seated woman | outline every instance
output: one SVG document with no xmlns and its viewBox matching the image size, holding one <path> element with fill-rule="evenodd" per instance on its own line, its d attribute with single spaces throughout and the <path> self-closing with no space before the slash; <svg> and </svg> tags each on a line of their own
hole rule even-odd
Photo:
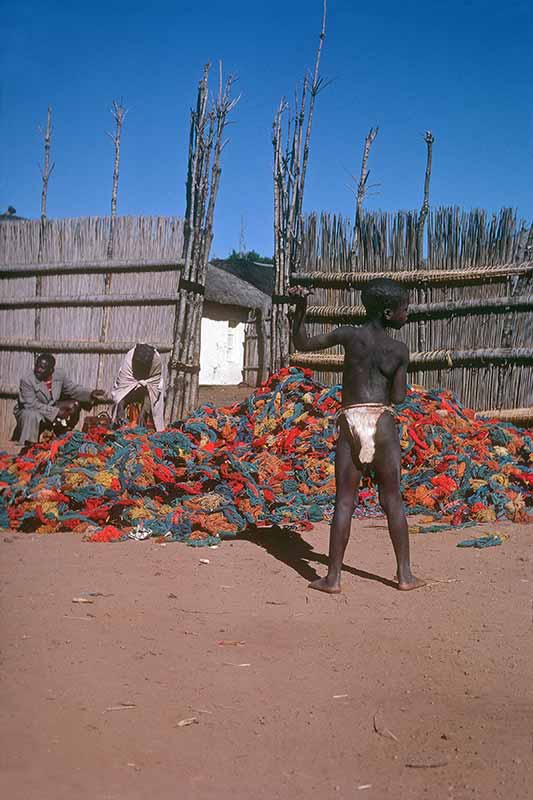
<svg viewBox="0 0 533 800">
<path fill-rule="evenodd" d="M 158 432 L 164 430 L 164 386 L 161 357 L 156 348 L 144 343 L 140 343 L 130 350 L 124 358 L 115 381 L 111 395 L 114 404 L 113 411 L 113 420 L 116 425 L 155 427 Z"/>
</svg>

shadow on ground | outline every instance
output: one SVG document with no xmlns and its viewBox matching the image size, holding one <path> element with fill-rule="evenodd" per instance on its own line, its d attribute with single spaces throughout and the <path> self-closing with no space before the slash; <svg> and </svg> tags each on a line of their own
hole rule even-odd
<svg viewBox="0 0 533 800">
<path fill-rule="evenodd" d="M 275 527 L 268 529 L 252 529 L 236 536 L 237 541 L 248 541 L 262 548 L 275 558 L 293 569 L 305 580 L 312 581 L 320 577 L 311 563 L 320 564 L 327 566 L 329 558 L 324 554 L 318 552 L 295 531 Z M 343 571 L 361 578 L 378 582 L 389 587 L 397 588 L 396 584 L 391 580 L 378 575 L 343 564 Z"/>
</svg>

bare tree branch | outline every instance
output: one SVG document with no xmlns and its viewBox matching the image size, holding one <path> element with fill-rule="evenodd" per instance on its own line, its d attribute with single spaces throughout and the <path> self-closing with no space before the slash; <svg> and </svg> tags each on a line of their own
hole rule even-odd
<svg viewBox="0 0 533 800">
<path fill-rule="evenodd" d="M 303 200 L 312 126 L 316 97 L 326 84 L 319 74 L 321 55 L 326 32 L 327 1 L 323 1 L 322 22 L 312 78 L 305 74 L 299 97 L 296 93 L 293 117 L 289 112 L 286 127 L 286 136 L 283 130 L 283 116 L 289 107 L 284 97 L 280 102 L 272 125 L 272 139 L 274 154 L 273 178 L 274 194 L 274 238 L 275 294 L 279 297 L 287 294 L 290 273 L 297 269 L 301 256 L 301 232 L 303 224 Z M 270 366 L 272 373 L 288 363 L 290 333 L 286 305 L 274 303 L 271 318 L 271 339 Z"/>
<path fill-rule="evenodd" d="M 422 266 L 424 262 L 424 229 L 427 216 L 429 212 L 429 197 L 432 162 L 432 149 L 434 141 L 433 133 L 429 130 L 425 132 L 424 139 L 427 146 L 427 155 L 425 175 L 423 201 L 418 220 L 416 232 L 416 247 L 418 267 Z M 417 332 L 418 350 L 423 353 L 426 348 L 426 324 L 425 320 L 419 320 L 417 324 Z M 427 292 L 426 288 L 422 286 L 418 291 L 418 297 L 419 303 L 423 304 L 427 302 Z"/>
<path fill-rule="evenodd" d="M 114 224 L 116 216 L 120 161 L 120 151 L 122 126 L 127 113 L 121 97 L 121 101 L 113 100 L 111 112 L 115 120 L 116 125 L 114 135 L 107 133 L 114 143 L 115 153 L 111 202 L 111 210 L 109 234 L 107 252 L 107 257 L 112 259 L 113 253 L 113 244 Z"/>
<path fill-rule="evenodd" d="M 206 64 L 199 84 L 196 107 L 191 113 L 189 144 L 189 156 L 186 187 L 186 205 L 183 255 L 185 262 L 180 285 L 173 332 L 173 348 L 169 371 L 169 389 L 166 412 L 169 418 L 183 417 L 197 402 L 203 296 L 196 288 L 205 285 L 207 266 L 213 235 L 214 214 L 221 173 L 221 154 L 227 143 L 224 134 L 229 115 L 239 101 L 240 95 L 232 99 L 231 92 L 236 78 L 231 74 L 224 83 L 221 63 L 218 70 L 218 95 L 209 103 L 208 81 L 210 64 Z"/>
<path fill-rule="evenodd" d="M 424 137 L 427 147 L 427 156 L 425 176 L 423 201 L 419 216 L 417 228 L 417 242 L 418 260 L 419 266 L 423 261 L 423 246 L 425 222 L 429 211 L 429 198 L 430 184 L 432 165 L 432 150 L 435 139 L 431 131 L 426 131 Z"/>
<path fill-rule="evenodd" d="M 41 205 L 41 221 L 44 222 L 46 217 L 48 182 L 51 174 L 54 168 L 55 164 L 50 165 L 51 138 L 52 132 L 51 116 L 52 110 L 50 105 L 47 112 L 47 120 L 46 129 L 44 135 L 44 163 L 41 169 L 42 182 Z M 42 129 L 39 125 L 39 129 L 42 134 Z"/>
<path fill-rule="evenodd" d="M 369 175 L 368 162 L 371 147 L 379 132 L 379 127 L 371 128 L 365 137 L 360 176 L 357 187 L 356 204 L 356 210 L 352 243 L 352 255 L 356 253 L 361 241 L 361 229 L 363 206 L 363 201 L 368 189 L 367 184 Z"/>
</svg>

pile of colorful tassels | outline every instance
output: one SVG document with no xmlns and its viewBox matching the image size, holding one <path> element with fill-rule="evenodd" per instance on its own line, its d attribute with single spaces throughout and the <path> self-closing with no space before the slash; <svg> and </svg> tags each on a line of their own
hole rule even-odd
<svg viewBox="0 0 533 800">
<path fill-rule="evenodd" d="M 281 370 L 243 402 L 220 410 L 205 404 L 184 421 L 176 423 L 163 433 L 150 433 L 142 428 L 112 431 L 97 427 L 86 434 L 76 431 L 45 445 L 37 445 L 17 458 L 0 455 L 0 526 L 43 533 L 69 530 L 86 535 L 93 541 L 111 541 L 124 538 L 138 530 L 193 545 L 211 544 L 252 527 L 278 526 L 301 530 L 310 528 L 313 522 L 330 518 L 335 489 L 334 468 L 337 413 L 341 387 L 326 387 L 315 381 L 310 370 Z M 505 519 L 521 522 L 528 519 L 527 506 L 533 504 L 533 433 L 505 423 L 478 418 L 474 412 L 464 408 L 450 392 L 411 387 L 406 402 L 396 408 L 403 453 L 402 493 L 409 513 L 424 514 L 425 531 Z M 358 514 L 374 514 L 380 511 L 371 478 L 363 481 Z"/>
</svg>

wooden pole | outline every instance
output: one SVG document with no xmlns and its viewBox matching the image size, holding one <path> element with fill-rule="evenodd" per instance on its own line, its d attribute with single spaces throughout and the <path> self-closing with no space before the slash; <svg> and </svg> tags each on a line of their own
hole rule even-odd
<svg viewBox="0 0 533 800">
<path fill-rule="evenodd" d="M 221 155 L 226 143 L 224 133 L 228 116 L 241 97 L 231 98 L 231 92 L 234 76 L 229 76 L 224 85 L 221 64 L 219 68 L 219 85 L 218 94 L 212 108 L 208 109 L 208 81 L 210 65 L 206 64 L 199 84 L 196 107 L 191 113 L 189 144 L 189 155 L 186 186 L 186 207 L 183 275 L 180 283 L 174 323 L 172 356 L 169 365 L 169 387 L 166 404 L 167 421 L 185 417 L 197 402 L 198 394 L 198 377 L 200 365 L 201 323 L 203 308 L 203 297 L 209 254 L 213 236 L 214 213 L 221 175 Z"/>
<path fill-rule="evenodd" d="M 448 286 L 490 284 L 496 282 L 506 281 L 510 275 L 533 275 L 533 260 L 521 263 L 483 266 L 466 269 L 416 270 L 387 271 L 371 273 L 362 271 L 358 272 L 299 272 L 291 275 L 291 284 L 316 288 L 361 288 L 370 280 L 374 278 L 391 278 L 407 286 L 416 287 L 420 282 L 430 286 Z"/>
<path fill-rule="evenodd" d="M 300 99 L 295 102 L 294 128 L 291 136 L 291 119 L 287 125 L 287 146 L 283 152 L 283 130 L 282 117 L 288 106 L 285 100 L 281 100 L 273 124 L 273 134 L 272 138 L 274 153 L 273 182 L 274 186 L 274 244 L 275 292 L 271 315 L 270 371 L 275 372 L 288 365 L 290 349 L 290 338 L 289 305 L 279 299 L 287 295 L 291 272 L 298 270 L 301 262 L 303 218 L 302 210 L 306 175 L 309 157 L 311 134 L 316 98 L 325 83 L 319 75 L 320 62 L 326 31 L 327 2 L 324 0 L 321 28 L 312 79 L 304 77 Z"/>
<path fill-rule="evenodd" d="M 379 128 L 371 128 L 365 137 L 360 176 L 357 187 L 356 204 L 356 209 L 352 242 L 352 261 L 357 254 L 360 246 L 361 238 L 361 230 L 363 203 L 366 193 L 368 177 L 369 177 L 368 162 L 371 147 L 379 132 Z"/>
<path fill-rule="evenodd" d="M 1 338 L 0 343 L 0 350 L 5 352 L 13 351 L 42 352 L 63 353 L 86 353 L 93 354 L 100 353 L 104 354 L 125 353 L 131 349 L 131 340 L 124 342 L 117 341 L 101 343 L 93 340 L 35 340 L 23 338 Z M 170 353 L 172 344 L 166 342 L 152 342 L 160 353 Z"/>
<path fill-rule="evenodd" d="M 112 260 L 114 251 L 114 230 L 117 211 L 117 204 L 120 164 L 122 128 L 127 111 L 121 98 L 120 102 L 113 99 L 111 112 L 115 121 L 115 133 L 106 132 L 113 142 L 114 148 L 114 162 L 111 201 L 111 208 L 107 249 L 107 259 Z M 102 310 L 101 324 L 99 338 L 99 342 L 104 342 L 107 337 L 109 322 L 109 311 L 106 305 Z M 104 278 L 104 294 L 109 294 L 111 289 L 112 273 L 107 271 Z M 96 386 L 99 387 L 102 377 L 103 358 L 100 354 L 98 361 Z"/>
<path fill-rule="evenodd" d="M 440 350 L 424 352 L 416 352 L 411 354 L 408 372 L 413 372 L 417 370 L 452 369 L 468 365 L 483 367 L 490 365 L 511 363 L 533 365 L 533 348 L 483 348 L 474 350 Z M 326 371 L 342 371 L 344 362 L 344 356 L 325 353 L 306 353 L 296 352 L 291 355 L 291 365 Z"/>
<path fill-rule="evenodd" d="M 106 260 L 95 258 L 90 260 L 32 263 L 0 266 L 0 278 L 10 277 L 11 278 L 30 277 L 36 274 L 41 275 L 60 275 L 95 274 L 108 272 L 119 273 L 164 272 L 169 271 L 180 271 L 183 267 L 183 260 L 178 258 L 138 258 L 116 259 L 111 263 Z"/>
<path fill-rule="evenodd" d="M 424 261 L 423 249 L 424 241 L 424 231 L 426 219 L 429 211 L 429 201 L 430 185 L 432 166 L 432 150 L 435 139 L 431 131 L 426 131 L 424 138 L 427 148 L 426 168 L 425 173 L 423 201 L 419 215 L 417 227 L 417 266 L 423 265 Z"/>
<path fill-rule="evenodd" d="M 50 160 L 51 152 L 52 122 L 51 124 L 52 107 L 48 105 L 46 128 L 44 132 L 44 161 L 41 170 L 42 181 L 41 202 L 41 211 L 39 237 L 38 262 L 40 263 L 43 257 L 44 244 L 46 233 L 46 218 L 48 183 L 51 175 L 55 166 Z M 39 339 L 41 332 L 41 314 L 40 309 L 35 309 L 34 330 L 35 339 Z M 42 276 L 36 274 L 35 293 L 36 298 L 42 296 Z"/>
<path fill-rule="evenodd" d="M 115 151 L 111 200 L 111 208 L 109 232 L 107 251 L 107 258 L 111 260 L 113 256 L 114 238 L 114 226 L 116 217 L 120 162 L 121 134 L 125 117 L 128 113 L 123 104 L 122 98 L 121 101 L 113 100 L 111 112 L 115 121 L 115 133 L 106 132 L 113 142 Z"/>
<path fill-rule="evenodd" d="M 51 121 L 52 109 L 49 105 L 47 112 L 47 122 L 44 134 L 44 162 L 41 170 L 42 180 L 41 205 L 41 221 L 46 222 L 47 196 L 49 179 L 56 164 L 50 163 L 51 147 L 52 126 Z"/>
<path fill-rule="evenodd" d="M 429 210 L 429 198 L 432 163 L 432 153 L 434 137 L 431 131 L 426 131 L 424 138 L 427 148 L 426 168 L 425 173 L 423 201 L 418 220 L 416 235 L 417 269 L 422 269 L 425 263 L 424 258 L 424 232 L 425 224 Z M 417 342 L 419 351 L 425 351 L 427 344 L 426 320 L 420 320 L 418 324 L 418 333 Z M 426 304 L 428 299 L 427 287 L 421 286 L 418 292 L 418 304 Z"/>
</svg>

